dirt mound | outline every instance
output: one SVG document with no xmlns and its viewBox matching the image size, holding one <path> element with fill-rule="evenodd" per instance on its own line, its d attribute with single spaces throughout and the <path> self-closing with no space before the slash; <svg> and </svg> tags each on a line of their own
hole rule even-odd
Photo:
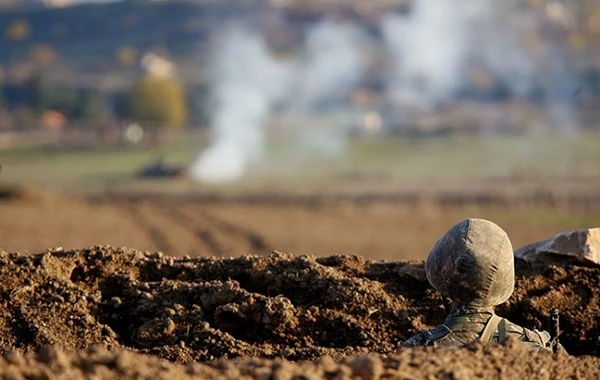
<svg viewBox="0 0 600 380">
<path fill-rule="evenodd" d="M 314 362 L 293 362 L 283 359 L 242 358 L 234 361 L 223 359 L 206 363 L 191 363 L 185 366 L 160 359 L 123 350 L 108 351 L 97 346 L 84 351 L 66 353 L 55 347 L 43 347 L 39 352 L 22 355 L 13 351 L 0 358 L 0 378 L 19 380 L 24 378 L 53 379 L 77 379 L 92 378 L 97 380 L 122 378 L 177 379 L 336 379 L 368 380 L 389 379 L 517 379 L 573 379 L 596 378 L 600 359 L 595 357 L 577 357 L 566 355 L 554 355 L 544 352 L 530 353 L 520 345 L 510 342 L 503 346 L 482 346 L 475 344 L 459 350 L 404 349 L 396 354 L 387 356 L 374 354 L 350 356 L 337 361 L 326 356 Z"/>
<path fill-rule="evenodd" d="M 56 345 L 70 350 L 84 349 L 98 343 L 110 348 L 125 348 L 179 362 L 204 361 L 225 358 L 256 356 L 267 358 L 283 357 L 292 360 L 315 359 L 325 354 L 338 359 L 348 355 L 374 352 L 386 355 L 397 350 L 403 340 L 420 330 L 440 323 L 446 314 L 437 292 L 428 285 L 421 262 L 374 262 L 355 256 L 333 256 L 321 258 L 277 253 L 266 257 L 246 256 L 232 259 L 214 258 L 177 258 L 132 250 L 100 246 L 78 251 L 51 251 L 36 255 L 0 253 L 0 347 L 4 350 L 29 351 L 45 345 Z M 511 300 L 497 308 L 500 314 L 523 326 L 543 328 L 549 308 L 558 307 L 562 312 L 563 344 L 571 354 L 588 354 L 600 356 L 600 269 L 576 266 L 534 266 L 518 261 L 516 290 Z"/>
</svg>

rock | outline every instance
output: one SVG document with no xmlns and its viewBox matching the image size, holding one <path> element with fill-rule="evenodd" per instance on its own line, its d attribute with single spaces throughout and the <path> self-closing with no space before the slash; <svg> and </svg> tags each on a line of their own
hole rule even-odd
<svg viewBox="0 0 600 380">
<path fill-rule="evenodd" d="M 143 345 L 158 341 L 170 340 L 174 340 L 175 336 L 174 338 L 172 335 L 176 328 L 176 325 L 172 319 L 168 318 L 164 319 L 154 319 L 147 322 L 138 329 L 137 334 L 137 339 L 139 344 Z"/>
<path fill-rule="evenodd" d="M 524 246 L 515 252 L 515 257 L 527 261 L 546 261 L 549 256 L 563 256 L 570 261 L 575 261 L 587 264 L 591 264 L 600 265 L 600 228 L 590 228 L 572 231 L 562 232 L 547 240 L 534 243 Z"/>
</svg>

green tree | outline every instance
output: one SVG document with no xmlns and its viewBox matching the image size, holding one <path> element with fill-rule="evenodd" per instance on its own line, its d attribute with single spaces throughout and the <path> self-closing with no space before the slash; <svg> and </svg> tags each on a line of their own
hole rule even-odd
<svg viewBox="0 0 600 380">
<path fill-rule="evenodd" d="M 122 65 L 131 67 L 135 65 L 137 57 L 137 51 L 132 46 L 126 45 L 119 48 L 116 54 L 118 60 Z"/>
<path fill-rule="evenodd" d="M 162 77 L 150 75 L 146 75 L 139 80 L 134 86 L 129 96 L 129 109 L 128 116 L 134 121 L 152 123 L 167 127 L 173 128 L 182 127 L 186 120 L 187 116 L 187 105 L 186 94 L 183 86 L 177 79 L 170 77 Z"/>
<path fill-rule="evenodd" d="M 43 65 L 47 65 L 57 61 L 58 57 L 58 53 L 53 47 L 48 44 L 41 43 L 43 44 L 37 44 L 32 47 L 29 51 L 29 57 L 32 61 Z"/>
<path fill-rule="evenodd" d="M 51 90 L 49 84 L 45 75 L 41 71 L 37 71 L 32 75 L 28 81 L 27 86 L 30 96 L 30 106 L 36 113 L 40 114 L 51 106 L 52 99 Z"/>
<path fill-rule="evenodd" d="M 34 111 L 29 107 L 24 105 L 20 105 L 15 108 L 13 112 L 13 116 L 16 128 L 21 129 L 33 129 L 39 127 L 39 119 L 36 115 Z"/>
<path fill-rule="evenodd" d="M 54 109 L 62 112 L 71 114 L 75 112 L 78 106 L 79 100 L 79 95 L 77 90 L 72 88 L 66 87 L 61 86 L 61 87 L 50 89 L 50 87 L 47 91 L 48 94 L 46 104 L 48 108 Z"/>
<path fill-rule="evenodd" d="M 99 92 L 88 89 L 82 91 L 79 98 L 79 102 L 74 116 L 79 119 L 85 121 L 93 121 L 97 120 L 101 118 L 104 106 L 104 99 Z"/>
<path fill-rule="evenodd" d="M 26 40 L 29 36 L 31 32 L 30 26 L 28 22 L 23 20 L 18 20 L 11 23 L 7 28 L 5 32 L 5 38 L 12 42 L 18 42 Z"/>
<path fill-rule="evenodd" d="M 5 103 L 4 94 L 5 90 L 4 85 L 4 72 L 2 66 L 0 66 L 0 114 L 4 109 Z"/>
</svg>

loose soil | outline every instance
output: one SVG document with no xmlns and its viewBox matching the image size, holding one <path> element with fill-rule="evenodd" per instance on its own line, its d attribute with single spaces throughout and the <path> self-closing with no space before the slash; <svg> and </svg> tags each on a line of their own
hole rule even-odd
<svg viewBox="0 0 600 380">
<path fill-rule="evenodd" d="M 226 359 L 203 363 L 179 364 L 125 350 L 109 351 L 99 346 L 83 351 L 65 353 L 55 347 L 44 347 L 38 352 L 24 355 L 12 352 L 0 358 L 0 376 L 5 379 L 17 380 L 26 379 L 90 379 L 101 380 L 124 379 L 163 379 L 176 380 L 183 379 L 232 380 L 271 379 L 283 380 L 302 379 L 313 380 L 322 379 L 351 380 L 410 379 L 455 379 L 459 380 L 490 379 L 520 380 L 527 379 L 559 380 L 566 379 L 598 379 L 598 367 L 600 360 L 596 357 L 579 357 L 528 352 L 522 346 L 513 343 L 501 346 L 488 346 L 472 345 L 464 349 L 452 350 L 416 349 L 405 349 L 393 355 L 357 355 L 338 360 L 325 356 L 315 361 L 289 361 L 285 359 L 241 358 L 235 361 Z"/>
<path fill-rule="evenodd" d="M 428 285 L 421 261 L 384 262 L 367 260 L 360 256 L 339 255 L 323 257 L 301 256 L 277 252 L 267 256 L 179 258 L 154 253 L 96 245 L 87 249 L 70 251 L 54 250 L 34 255 L 0 253 L 0 347 L 4 354 L 0 366 L 4 378 L 52 378 L 63 372 L 62 378 L 79 378 L 93 374 L 98 378 L 146 376 L 150 378 L 173 378 L 197 375 L 203 378 L 244 378 L 271 378 L 292 378 L 293 373 L 310 378 L 348 378 L 378 379 L 382 377 L 415 378 L 431 375 L 438 378 L 513 378 L 534 375 L 538 378 L 597 378 L 600 352 L 600 269 L 569 264 L 528 264 L 517 261 L 517 284 L 513 297 L 498 308 L 498 313 L 523 326 L 543 328 L 550 308 L 557 307 L 561 310 L 562 343 L 570 354 L 584 357 L 554 357 L 550 354 L 531 355 L 510 347 L 492 349 L 479 347 L 436 353 L 426 350 L 399 350 L 402 341 L 418 331 L 439 324 L 447 314 L 437 292 Z M 167 364 L 157 358 L 181 364 Z"/>
<path fill-rule="evenodd" d="M 509 232 L 515 248 L 568 229 L 599 226 L 594 200 L 561 203 L 551 199 L 542 206 L 478 198 L 425 201 L 410 198 L 361 197 L 334 199 L 286 197 L 264 197 L 233 200 L 217 199 L 172 199 L 140 197 L 65 198 L 30 189 L 13 188 L 0 192 L 0 247 L 17 253 L 0 252 L 0 379 L 104 379 L 125 378 L 172 379 L 374 379 L 387 378 L 408 379 L 431 378 L 450 379 L 599 378 L 600 358 L 600 269 L 561 262 L 528 264 L 517 260 L 517 285 L 511 300 L 497 308 L 499 314 L 526 327 L 544 328 L 550 307 L 558 307 L 561 312 L 562 343 L 571 355 L 532 354 L 513 344 L 497 347 L 476 345 L 460 350 L 400 349 L 401 342 L 413 333 L 440 323 L 447 314 L 437 292 L 426 282 L 421 261 L 397 261 L 424 258 L 435 241 L 450 225 L 465 217 L 487 217 L 499 223 Z M 100 243 L 113 245 L 68 250 Z M 136 246 L 141 251 L 111 246 Z M 272 253 L 273 248 L 297 253 Z M 61 246 L 35 255 L 27 254 Z"/>
</svg>

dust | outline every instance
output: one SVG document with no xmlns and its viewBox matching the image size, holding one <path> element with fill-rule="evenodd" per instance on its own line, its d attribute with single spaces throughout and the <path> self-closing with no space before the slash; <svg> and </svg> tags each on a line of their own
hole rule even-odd
<svg viewBox="0 0 600 380">
<path fill-rule="evenodd" d="M 140 365 L 155 376 L 216 378 L 219 374 L 229 378 L 261 378 L 261 373 L 314 371 L 316 378 L 352 377 L 377 379 L 400 371 L 410 378 L 423 370 L 435 376 L 446 367 L 458 378 L 486 377 L 493 372 L 505 374 L 504 359 L 511 363 L 510 370 L 524 360 L 518 351 L 477 347 L 432 355 L 429 351 L 399 350 L 402 341 L 422 329 L 432 327 L 444 320 L 446 313 L 438 294 L 427 282 L 421 261 L 384 262 L 367 260 L 359 256 L 342 255 L 325 257 L 301 256 L 277 252 L 267 256 L 180 258 L 110 246 L 96 246 L 81 250 L 66 251 L 59 249 L 35 255 L 0 252 L 0 348 L 5 354 L 0 369 L 18 374 L 26 370 L 57 373 L 58 360 L 69 371 L 89 375 L 89 371 L 99 371 L 96 378 L 131 375 L 132 365 Z M 517 280 L 515 293 L 508 302 L 498 307 L 498 313 L 525 327 L 544 328 L 550 307 L 557 307 L 561 310 L 562 343 L 570 354 L 587 357 L 554 358 L 550 356 L 532 356 L 533 363 L 543 365 L 550 379 L 564 377 L 568 368 L 597 368 L 600 354 L 599 323 L 600 268 L 569 265 L 528 264 L 517 260 Z M 521 376 L 534 373 L 526 364 L 515 371 Z M 357 374 L 351 371 L 365 371 L 369 374 Z"/>
</svg>

